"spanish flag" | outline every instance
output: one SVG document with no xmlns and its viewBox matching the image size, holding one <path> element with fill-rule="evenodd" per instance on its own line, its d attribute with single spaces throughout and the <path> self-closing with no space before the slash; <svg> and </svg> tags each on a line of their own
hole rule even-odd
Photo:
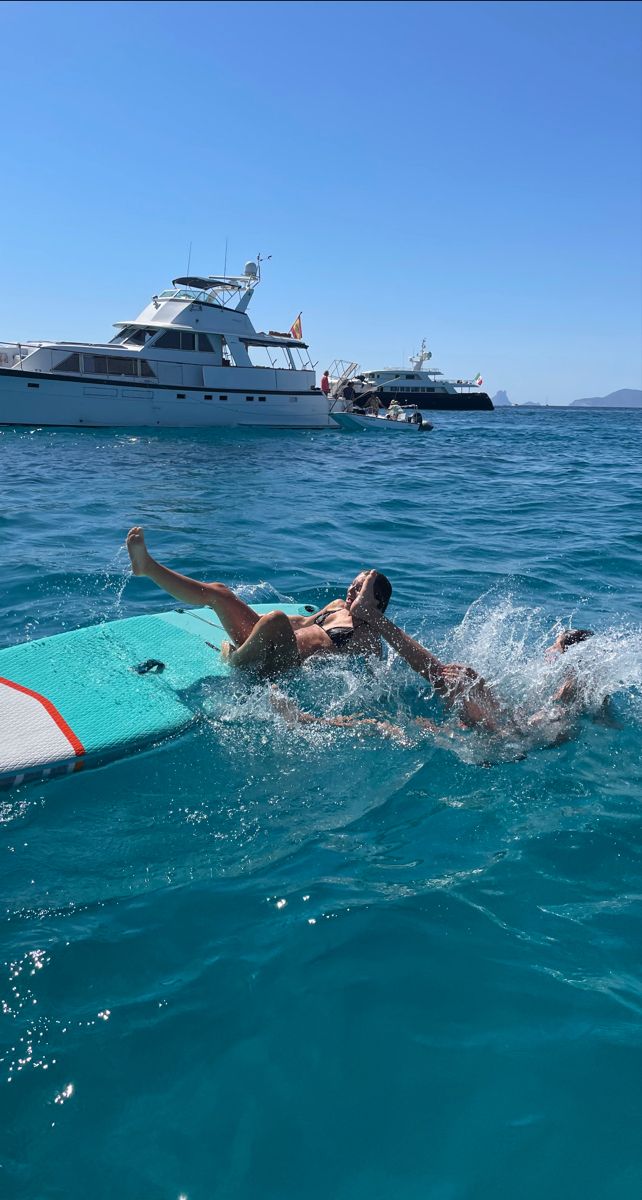
<svg viewBox="0 0 642 1200">
<path fill-rule="evenodd" d="M 292 325 L 289 332 L 291 337 L 298 340 L 302 340 L 303 338 L 301 318 L 301 314 L 300 312 Z"/>
</svg>

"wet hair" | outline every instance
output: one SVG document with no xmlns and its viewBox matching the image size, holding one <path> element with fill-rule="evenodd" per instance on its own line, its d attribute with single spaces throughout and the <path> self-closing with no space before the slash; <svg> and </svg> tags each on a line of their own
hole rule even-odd
<svg viewBox="0 0 642 1200">
<path fill-rule="evenodd" d="M 392 586 L 388 578 L 384 575 L 380 573 L 376 573 L 374 581 L 373 590 L 377 606 L 382 613 L 386 610 L 392 594 Z"/>
<path fill-rule="evenodd" d="M 567 629 L 560 634 L 558 640 L 563 653 L 570 647 L 586 640 L 594 635 L 594 631 L 585 629 Z"/>
</svg>

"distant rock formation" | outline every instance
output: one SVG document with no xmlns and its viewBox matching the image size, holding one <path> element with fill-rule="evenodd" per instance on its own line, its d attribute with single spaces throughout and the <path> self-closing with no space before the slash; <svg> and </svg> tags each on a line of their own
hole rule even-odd
<svg viewBox="0 0 642 1200">
<path fill-rule="evenodd" d="M 573 401 L 570 406 L 609 408 L 642 408 L 642 390 L 628 388 L 615 391 L 604 397 L 585 398 Z"/>
<path fill-rule="evenodd" d="M 505 390 L 499 390 L 492 398 L 493 407 L 511 406 L 511 403 Z"/>
</svg>

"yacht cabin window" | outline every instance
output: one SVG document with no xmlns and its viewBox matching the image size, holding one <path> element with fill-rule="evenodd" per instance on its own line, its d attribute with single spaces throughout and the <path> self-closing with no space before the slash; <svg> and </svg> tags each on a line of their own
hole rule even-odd
<svg viewBox="0 0 642 1200">
<path fill-rule="evenodd" d="M 181 336 L 180 332 L 171 330 L 160 334 L 154 344 L 154 349 L 181 350 Z"/>
<path fill-rule="evenodd" d="M 100 355 L 84 354 L 81 369 L 81 358 L 80 353 L 72 353 L 58 362 L 54 369 L 62 373 L 81 373 L 90 374 L 115 375 L 133 377 L 139 375 L 149 378 L 156 378 L 155 373 L 149 363 L 144 359 L 140 359 L 140 372 L 138 366 L 138 358 L 113 357 Z"/>
<path fill-rule="evenodd" d="M 203 352 L 214 352 L 210 339 L 207 334 L 197 334 L 189 331 L 167 330 L 159 335 L 154 344 L 154 348 L 166 350 L 179 350 L 185 352 L 193 352 L 197 349 Z"/>
<path fill-rule="evenodd" d="M 55 370 L 63 372 L 71 372 L 75 373 L 80 372 L 80 357 L 79 353 L 72 353 L 64 358 L 56 365 Z"/>
<path fill-rule="evenodd" d="M 83 354 L 84 374 L 92 374 L 130 376 L 136 376 L 138 372 L 138 359 L 133 357 L 109 357 L 102 355 Z"/>
<path fill-rule="evenodd" d="M 142 346 L 154 335 L 155 330 L 146 329 L 133 326 L 123 328 L 117 336 L 117 340 L 119 344 L 123 344 L 128 343 L 133 345 Z"/>
</svg>

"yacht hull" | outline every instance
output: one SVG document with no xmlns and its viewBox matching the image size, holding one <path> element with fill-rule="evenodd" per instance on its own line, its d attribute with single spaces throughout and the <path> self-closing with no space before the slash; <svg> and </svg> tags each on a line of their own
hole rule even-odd
<svg viewBox="0 0 642 1200">
<path fill-rule="evenodd" d="M 332 426 L 328 402 L 321 392 L 278 391 L 226 388 L 225 393 L 216 388 L 176 387 L 71 378 L 52 374 L 0 368 L 0 425 L 19 426 L 170 428 L 198 428 L 250 426 L 267 428 L 320 429 Z"/>
<path fill-rule="evenodd" d="M 467 393 L 445 393 L 425 392 L 410 390 L 402 392 L 391 389 L 382 388 L 382 399 L 386 406 L 395 398 L 399 404 L 415 404 L 420 410 L 441 411 L 490 411 L 495 408 L 489 395 L 483 392 Z"/>
</svg>

